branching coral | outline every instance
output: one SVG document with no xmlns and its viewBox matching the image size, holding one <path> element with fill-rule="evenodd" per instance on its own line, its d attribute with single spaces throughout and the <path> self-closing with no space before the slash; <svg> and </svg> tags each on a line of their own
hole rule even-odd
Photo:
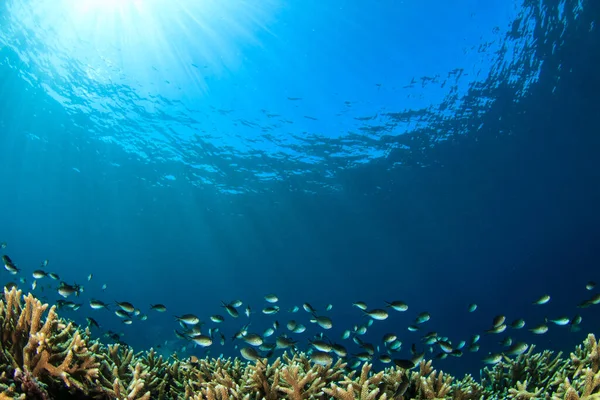
<svg viewBox="0 0 600 400">
<path fill-rule="evenodd" d="M 567 377 L 553 396 L 553 400 L 600 400 L 600 372 L 594 372 L 592 368 L 587 368 L 571 382 Z"/>
<path fill-rule="evenodd" d="M 518 391 L 519 385 L 527 382 L 528 387 L 534 387 L 539 389 L 543 393 L 551 393 L 558 388 L 560 384 L 571 370 L 571 367 L 568 361 L 562 357 L 562 353 L 555 354 L 550 351 L 544 351 L 541 353 L 534 353 L 535 346 L 532 345 L 527 352 L 513 359 L 506 357 L 492 368 L 485 368 L 483 371 L 483 378 L 482 383 L 487 389 L 488 393 L 492 393 L 500 398 L 505 398 L 509 396 L 509 389 L 512 388 Z"/>
<path fill-rule="evenodd" d="M 523 382 L 517 382 L 517 388 L 510 388 L 508 392 L 509 392 L 508 398 L 519 400 L 535 399 L 539 397 L 543 389 L 534 389 L 534 392 L 529 392 L 527 389 L 528 384 L 526 380 Z"/>
<path fill-rule="evenodd" d="M 360 376 L 354 380 L 347 376 L 340 384 L 332 383 L 330 388 L 326 388 L 322 391 L 337 399 L 344 400 L 356 399 L 365 400 L 372 400 L 376 398 L 382 399 L 382 400 L 387 398 L 387 394 L 383 393 L 380 397 L 377 397 L 381 390 L 378 385 L 383 381 L 384 372 L 382 371 L 373 375 L 369 374 L 373 365 L 365 363 L 362 368 Z"/>
<path fill-rule="evenodd" d="M 421 361 L 416 369 L 407 370 L 397 366 L 373 373 L 371 364 L 365 362 L 359 371 L 349 369 L 343 359 L 339 359 L 332 365 L 323 366 L 312 362 L 309 355 L 297 352 L 287 353 L 272 361 L 261 359 L 254 362 L 245 362 L 238 359 L 181 359 L 165 360 L 152 350 L 136 353 L 129 347 L 119 344 L 107 346 L 90 339 L 89 331 L 81 330 L 58 316 L 55 308 L 42 303 L 31 295 L 24 296 L 15 288 L 5 291 L 4 299 L 0 301 L 0 399 L 16 399 L 85 398 L 131 400 L 149 399 L 268 400 L 285 399 L 394 400 L 451 399 L 455 400 L 504 399 L 600 400 L 600 347 L 592 334 L 567 358 L 549 351 L 534 353 L 534 345 L 524 354 L 512 359 L 506 357 L 492 368 L 484 368 L 482 382 L 478 383 L 469 374 L 459 381 L 441 371 L 436 371 L 431 361 Z"/>
<path fill-rule="evenodd" d="M 453 400 L 477 400 L 482 398 L 483 391 L 483 387 L 473 379 L 472 375 L 466 375 L 461 381 L 457 382 L 453 385 Z"/>
<path fill-rule="evenodd" d="M 591 368 L 594 373 L 600 369 L 600 346 L 593 334 L 590 333 L 582 345 L 578 346 L 574 352 L 570 354 L 571 363 L 575 369 L 574 377 L 578 377 L 585 368 Z"/>
<path fill-rule="evenodd" d="M 43 379 L 47 375 L 60 379 L 67 388 L 72 388 L 82 391 L 87 389 L 89 384 L 93 386 L 98 373 L 98 364 L 96 360 L 97 345 L 89 347 L 88 343 L 87 334 L 73 328 L 71 323 L 66 324 L 58 319 L 55 306 L 51 307 L 42 325 L 42 317 L 49 305 L 42 303 L 30 294 L 23 297 L 24 305 L 21 300 L 21 291 L 13 288 L 4 292 L 5 301 L 0 302 L 0 327 L 2 334 L 0 356 L 19 377 L 27 377 L 28 381 Z"/>
</svg>

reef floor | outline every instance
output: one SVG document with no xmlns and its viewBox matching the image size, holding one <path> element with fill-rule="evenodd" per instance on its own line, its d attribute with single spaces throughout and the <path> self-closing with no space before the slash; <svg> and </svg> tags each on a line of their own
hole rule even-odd
<svg viewBox="0 0 600 400">
<path fill-rule="evenodd" d="M 393 399 L 397 400 L 420 399 L 505 399 L 600 400 L 600 347 L 594 335 L 590 334 L 568 357 L 549 351 L 535 352 L 535 346 L 530 346 L 527 352 L 514 358 L 503 357 L 497 364 L 483 369 L 481 382 L 468 375 L 459 379 L 434 369 L 430 361 L 422 361 L 413 368 L 407 369 L 396 365 L 380 371 L 372 371 L 372 364 L 364 363 L 359 370 L 350 370 L 342 360 L 326 365 L 314 363 L 306 353 L 287 352 L 273 361 L 262 359 L 253 362 L 239 359 L 179 359 L 175 356 L 165 359 L 151 350 L 136 353 L 130 348 L 121 344 L 106 345 L 92 338 L 88 329 L 83 330 L 57 314 L 56 307 L 45 304 L 31 294 L 24 295 L 16 288 L 4 291 L 4 297 L 0 302 L 0 399 L 222 399 L 341 399 Z"/>
</svg>

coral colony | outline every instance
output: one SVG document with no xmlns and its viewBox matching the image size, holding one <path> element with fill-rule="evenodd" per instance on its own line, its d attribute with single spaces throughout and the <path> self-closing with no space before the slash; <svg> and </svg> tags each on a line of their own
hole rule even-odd
<svg viewBox="0 0 600 400">
<path fill-rule="evenodd" d="M 300 352 L 287 352 L 272 362 L 246 353 L 246 359 L 199 359 L 195 358 L 166 360 L 151 350 L 134 354 L 131 349 L 120 344 L 106 345 L 91 339 L 89 329 L 82 330 L 56 314 L 56 307 L 43 304 L 31 294 L 23 295 L 21 289 L 5 289 L 4 298 L 0 302 L 0 361 L 2 368 L 0 379 L 0 399 L 231 399 L 363 399 L 457 399 L 522 399 L 585 400 L 600 399 L 600 347 L 592 334 L 567 357 L 548 351 L 536 353 L 533 346 L 515 358 L 504 357 L 497 363 L 482 370 L 480 383 L 468 374 L 460 380 L 433 369 L 431 361 L 422 360 L 417 365 L 394 365 L 378 372 L 372 371 L 372 365 L 366 362 L 357 370 L 349 369 L 341 359 L 323 364 Z"/>
</svg>

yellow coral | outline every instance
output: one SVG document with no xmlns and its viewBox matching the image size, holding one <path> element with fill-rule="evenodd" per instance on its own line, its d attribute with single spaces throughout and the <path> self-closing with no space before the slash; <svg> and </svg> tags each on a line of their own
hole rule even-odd
<svg viewBox="0 0 600 400">
<path fill-rule="evenodd" d="M 543 389 L 538 389 L 536 388 L 534 392 L 529 392 L 527 389 L 528 384 L 527 381 L 522 382 L 518 381 L 517 384 L 517 388 L 509 388 L 509 398 L 519 400 L 523 400 L 535 398 L 539 396 Z"/>
</svg>

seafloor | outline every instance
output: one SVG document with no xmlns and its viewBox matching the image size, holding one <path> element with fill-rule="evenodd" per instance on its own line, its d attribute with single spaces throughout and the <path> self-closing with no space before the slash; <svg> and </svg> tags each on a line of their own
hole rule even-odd
<svg viewBox="0 0 600 400">
<path fill-rule="evenodd" d="M 128 347 L 117 344 L 107 346 L 90 338 L 89 332 L 58 316 L 55 308 L 42 303 L 30 294 L 23 296 L 21 291 L 14 288 L 9 291 L 5 289 L 4 298 L 0 302 L 0 362 L 2 370 L 0 377 L 0 399 L 295 399 L 398 399 L 544 399 L 585 400 L 600 399 L 600 347 L 592 334 L 568 356 L 550 351 L 535 352 L 533 345 L 528 352 L 513 359 L 506 358 L 492 367 L 484 369 L 479 382 L 469 375 L 459 379 L 434 370 L 430 361 L 423 361 L 410 370 L 395 366 L 376 372 L 371 369 L 371 364 L 365 363 L 359 371 L 348 370 L 342 359 L 329 366 L 316 365 L 303 353 L 287 353 L 272 362 L 265 360 L 246 362 L 239 359 L 164 359 L 152 350 L 135 353 Z"/>
</svg>

